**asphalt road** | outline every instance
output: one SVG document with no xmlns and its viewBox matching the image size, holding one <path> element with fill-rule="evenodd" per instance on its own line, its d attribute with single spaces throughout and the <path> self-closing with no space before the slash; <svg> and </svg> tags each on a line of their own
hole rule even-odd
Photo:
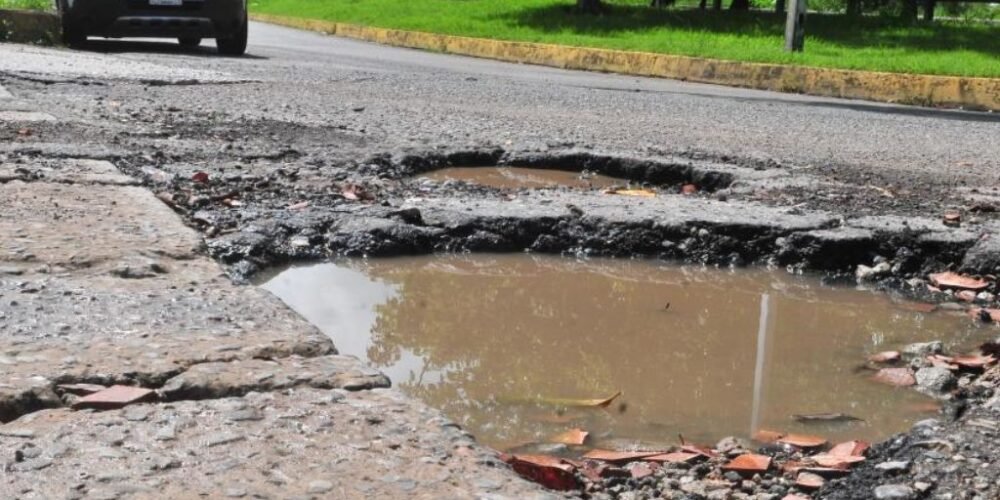
<svg viewBox="0 0 1000 500">
<path fill-rule="evenodd" d="M 841 180 L 870 175 L 905 182 L 930 183 L 944 188 L 961 185 L 992 186 L 1000 177 L 1000 115 L 947 111 L 738 89 L 665 80 L 552 69 L 387 47 L 257 23 L 251 26 L 249 57 L 218 58 L 210 42 L 193 51 L 164 42 L 99 41 L 88 53 L 0 45 L 0 74 L 123 81 L 105 91 L 108 98 L 120 100 L 125 107 L 141 113 L 165 107 L 217 117 L 263 118 L 337 127 L 365 135 L 364 152 L 500 146 L 508 150 L 548 150 L 572 147 L 622 154 L 706 153 L 714 157 L 773 161 Z M 80 99 L 60 99 L 58 87 L 45 88 L 54 110 L 86 120 L 102 111 Z M 127 84 L 130 79 L 153 83 L 183 83 L 168 91 Z"/>
</svg>

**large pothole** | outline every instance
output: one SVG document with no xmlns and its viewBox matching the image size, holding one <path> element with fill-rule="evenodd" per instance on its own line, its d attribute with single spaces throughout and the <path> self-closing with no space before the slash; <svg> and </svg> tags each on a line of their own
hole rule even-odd
<svg viewBox="0 0 1000 500">
<path fill-rule="evenodd" d="M 920 312 L 888 296 L 850 288 L 831 288 L 813 279 L 761 270 L 728 271 L 667 265 L 656 261 L 580 260 L 524 255 L 482 255 L 353 260 L 290 268 L 262 278 L 262 285 L 331 336 L 341 352 L 358 356 L 385 372 L 398 388 L 442 410 L 487 443 L 501 449 L 531 447 L 575 426 L 591 432 L 586 445 L 620 450 L 629 443 L 674 443 L 678 435 L 706 443 L 727 435 L 749 437 L 761 429 L 818 434 L 832 440 L 880 440 L 937 411 L 938 403 L 914 390 L 890 387 L 874 381 L 865 359 L 874 352 L 940 339 L 948 350 L 965 351 L 995 333 L 958 312 Z M 624 394 L 605 408 L 579 408 L 574 400 L 608 397 L 620 391 Z M 824 413 L 856 417 L 804 422 L 800 416 Z"/>
</svg>

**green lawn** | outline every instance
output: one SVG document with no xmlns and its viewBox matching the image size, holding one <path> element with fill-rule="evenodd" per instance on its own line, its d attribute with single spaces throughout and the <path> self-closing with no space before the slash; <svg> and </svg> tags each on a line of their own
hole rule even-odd
<svg viewBox="0 0 1000 500">
<path fill-rule="evenodd" d="M 893 18 L 869 17 L 853 19 L 831 14 L 815 14 L 808 17 L 805 53 L 792 55 L 783 51 L 784 16 L 768 12 L 701 11 L 678 7 L 662 10 L 647 8 L 648 0 L 615 0 L 604 14 L 596 16 L 577 14 L 572 10 L 573 0 L 251 0 L 251 10 L 257 12 L 383 27 L 477 37 L 665 53 L 736 60 L 911 73 L 1000 77 L 1000 26 L 981 23 L 944 22 L 907 24 Z"/>
<path fill-rule="evenodd" d="M 51 0 L 0 0 L 0 9 L 36 10 L 54 10 L 54 2 Z"/>
</svg>

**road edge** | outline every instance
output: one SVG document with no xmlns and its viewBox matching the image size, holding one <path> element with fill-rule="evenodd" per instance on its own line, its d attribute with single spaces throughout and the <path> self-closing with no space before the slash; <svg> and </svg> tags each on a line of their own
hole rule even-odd
<svg viewBox="0 0 1000 500">
<path fill-rule="evenodd" d="M 0 9 L 0 42 L 25 43 L 52 45 L 59 39 L 61 29 L 59 19 L 56 14 L 49 12 L 6 9 Z"/>
<path fill-rule="evenodd" d="M 486 39 L 373 27 L 252 12 L 251 20 L 388 45 L 512 62 L 571 69 L 663 78 L 762 90 L 933 107 L 956 108 L 983 111 L 1000 111 L 1000 79 L 891 73 L 740 62 L 672 55 Z"/>
</svg>

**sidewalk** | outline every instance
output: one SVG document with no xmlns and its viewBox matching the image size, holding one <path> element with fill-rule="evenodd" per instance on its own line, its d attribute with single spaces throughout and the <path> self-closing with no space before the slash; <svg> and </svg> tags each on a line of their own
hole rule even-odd
<svg viewBox="0 0 1000 500">
<path fill-rule="evenodd" d="M 202 239 L 152 194 L 107 162 L 79 159 L 0 164 L 0 324 L 0 360 L 5 372 L 0 391 L 0 446 L 5 473 L 0 480 L 0 498 L 133 498 L 222 497 L 439 498 L 470 497 L 529 498 L 551 496 L 522 479 L 437 412 L 388 388 L 388 379 L 354 358 L 338 355 L 331 341 L 263 290 L 232 285 L 216 264 L 201 253 Z M 158 389 L 160 401 L 101 412 L 66 408 L 91 388 L 83 384 L 123 384 Z M 16 121 L 28 135 L 33 121 L 59 118 L 25 111 L 31 105 L 0 89 L 0 120 Z"/>
</svg>

